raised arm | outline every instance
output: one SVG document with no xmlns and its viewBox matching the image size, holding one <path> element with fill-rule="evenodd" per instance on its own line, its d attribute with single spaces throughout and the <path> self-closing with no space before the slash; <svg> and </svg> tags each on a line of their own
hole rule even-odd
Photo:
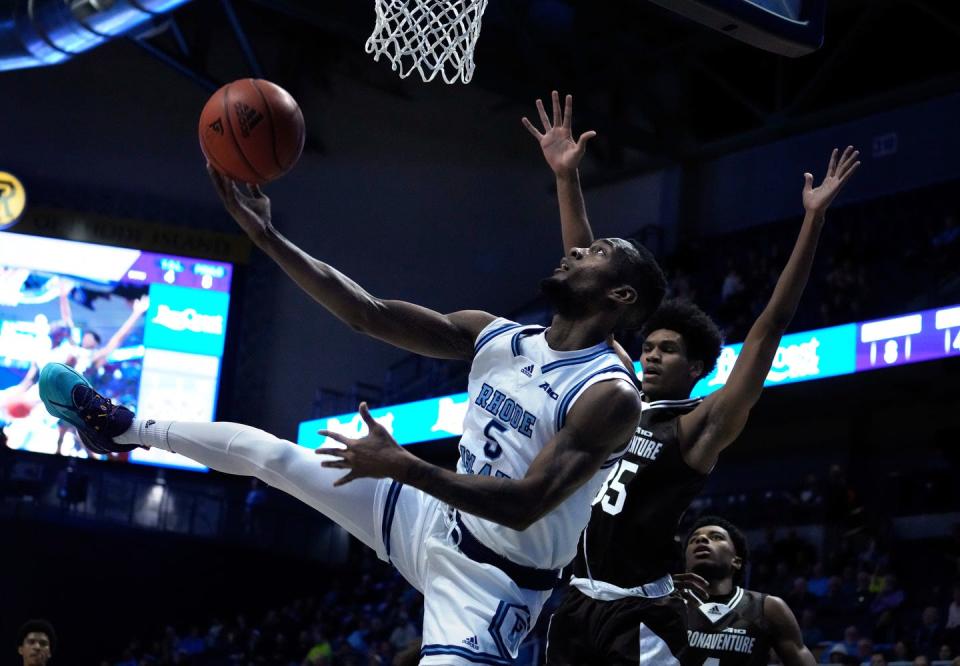
<svg viewBox="0 0 960 666">
<path fill-rule="evenodd" d="M 795 616 L 783 600 L 773 596 L 767 596 L 764 600 L 764 614 L 772 631 L 774 640 L 773 648 L 784 666 L 814 666 L 817 662 L 813 655 L 803 642 L 802 634 Z"/>
<path fill-rule="evenodd" d="M 555 508 L 598 471 L 606 459 L 632 437 L 640 416 L 640 400 L 636 391 L 621 381 L 604 381 L 588 388 L 570 411 L 566 424 L 535 458 L 524 477 L 520 479 L 455 473 L 419 459 L 398 445 L 384 428 L 373 420 L 365 404 L 361 404 L 360 412 L 370 431 L 366 437 L 354 441 L 326 430 L 321 433 L 345 445 L 346 449 L 320 448 L 316 452 L 337 456 L 340 460 L 324 462 L 324 466 L 351 470 L 336 485 L 365 477 L 379 478 L 390 477 L 421 490 L 460 510 L 517 530 L 524 530 Z"/>
<path fill-rule="evenodd" d="M 228 212 L 256 245 L 273 259 L 296 284 L 333 315 L 357 331 L 409 351 L 438 358 L 468 360 L 472 358 L 474 342 L 480 331 L 494 319 L 492 315 L 479 311 L 462 311 L 449 314 L 442 314 L 421 306 L 401 301 L 380 299 L 372 295 L 351 279 L 331 266 L 309 255 L 279 233 L 271 223 L 270 200 L 256 187 L 249 188 L 249 192 L 243 192 L 237 185 L 208 166 L 208 171 L 219 196 Z"/>
<path fill-rule="evenodd" d="M 105 345 L 96 351 L 92 358 L 91 362 L 93 366 L 98 368 L 105 364 L 107 359 L 120 345 L 123 341 L 130 333 L 137 322 L 149 308 L 149 296 L 142 296 L 132 303 L 132 311 L 127 319 L 108 341 Z"/>
<path fill-rule="evenodd" d="M 594 239 L 588 218 L 579 178 L 578 167 L 586 149 L 587 142 L 597 135 L 595 131 L 586 131 L 575 142 L 572 131 L 573 97 L 568 94 L 565 99 L 565 110 L 561 113 L 559 92 L 552 91 L 553 121 L 549 118 L 540 99 L 535 101 L 543 129 L 542 133 L 526 117 L 522 118 L 522 124 L 538 141 L 546 161 L 555 174 L 561 222 L 562 238 L 565 255 L 572 247 L 589 247 Z"/>
<path fill-rule="evenodd" d="M 724 387 L 707 397 L 698 408 L 680 418 L 681 440 L 686 444 L 685 459 L 693 468 L 705 473 L 712 469 L 721 451 L 732 443 L 743 429 L 751 409 L 759 398 L 783 334 L 793 317 L 807 283 L 827 208 L 859 166 L 858 153 L 850 145 L 839 158 L 836 148 L 832 153 L 824 180 L 817 188 L 813 188 L 813 176 L 809 173 L 804 174 L 803 202 L 805 214 L 800 232 L 790 257 L 777 282 L 770 300 L 749 331 L 738 358 Z"/>
<path fill-rule="evenodd" d="M 59 307 L 61 319 L 65 325 L 71 329 L 75 326 L 72 316 L 72 310 L 69 301 L 69 295 L 73 287 L 71 282 L 63 278 L 59 278 Z"/>
</svg>

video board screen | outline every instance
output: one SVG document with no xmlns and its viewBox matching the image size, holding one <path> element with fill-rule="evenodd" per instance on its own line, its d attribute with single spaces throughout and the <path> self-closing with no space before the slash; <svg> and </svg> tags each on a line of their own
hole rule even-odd
<svg viewBox="0 0 960 666">
<path fill-rule="evenodd" d="M 152 418 L 209 421 L 214 418 L 226 333 L 233 268 L 229 263 L 161 254 L 125 248 L 0 232 L 0 422 L 9 448 L 66 456 L 89 457 L 71 425 L 59 422 L 48 414 L 39 399 L 37 376 L 47 362 L 67 363 L 86 377 L 95 388 L 112 399 Z M 178 455 L 156 449 L 138 450 L 116 457 L 136 463 L 200 469 L 206 468 Z"/>
</svg>

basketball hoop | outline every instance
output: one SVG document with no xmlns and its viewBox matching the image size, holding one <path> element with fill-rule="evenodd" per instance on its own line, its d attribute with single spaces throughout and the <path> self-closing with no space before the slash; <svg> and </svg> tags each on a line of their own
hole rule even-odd
<svg viewBox="0 0 960 666">
<path fill-rule="evenodd" d="M 425 82 L 431 82 L 439 73 L 448 85 L 457 82 L 470 83 L 475 67 L 472 55 L 481 29 L 481 20 L 489 0 L 375 0 L 376 22 L 374 30 L 366 44 L 366 50 L 377 61 L 384 55 L 402 79 L 417 71 Z"/>
</svg>

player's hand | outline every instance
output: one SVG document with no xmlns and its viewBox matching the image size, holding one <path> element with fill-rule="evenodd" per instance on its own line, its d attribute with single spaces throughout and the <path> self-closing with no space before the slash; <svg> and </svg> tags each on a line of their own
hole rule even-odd
<svg viewBox="0 0 960 666">
<path fill-rule="evenodd" d="M 316 449 L 315 453 L 333 456 L 338 459 L 322 463 L 323 467 L 349 470 L 350 472 L 336 481 L 333 486 L 339 486 L 360 478 L 383 478 L 390 477 L 399 471 L 405 459 L 411 455 L 400 446 L 383 426 L 375 421 L 370 413 L 366 402 L 360 402 L 359 413 L 369 429 L 368 435 L 358 439 L 352 439 L 328 430 L 320 430 L 319 434 L 345 445 L 346 448 L 323 447 Z"/>
<path fill-rule="evenodd" d="M 148 311 L 150 302 L 148 295 L 145 295 L 133 301 L 132 308 L 135 314 L 141 315 Z"/>
<path fill-rule="evenodd" d="M 691 572 L 672 574 L 675 591 L 687 598 L 698 603 L 705 603 L 709 598 L 709 583 L 703 577 Z"/>
<path fill-rule="evenodd" d="M 271 227 L 271 206 L 269 198 L 255 185 L 247 185 L 243 188 L 239 187 L 238 183 L 220 173 L 207 163 L 207 170 L 215 189 L 225 208 L 248 236 L 255 241 Z"/>
<path fill-rule="evenodd" d="M 848 146 L 838 160 L 839 150 L 835 148 L 832 152 L 823 182 L 818 187 L 813 187 L 814 176 L 808 172 L 804 174 L 805 181 L 802 198 L 805 211 L 819 217 L 823 216 L 829 206 L 840 191 L 860 166 L 858 159 L 859 153 L 853 146 Z"/>
<path fill-rule="evenodd" d="M 597 135 L 595 131 L 584 132 L 578 140 L 574 140 L 572 130 L 573 100 L 572 94 L 565 97 L 565 109 L 561 112 L 559 92 L 552 91 L 553 119 L 549 119 L 541 99 L 536 99 L 536 105 L 543 128 L 542 132 L 535 127 L 527 117 L 522 117 L 522 124 L 538 141 L 548 164 L 557 176 L 572 173 L 577 169 L 586 149 L 586 143 Z"/>
</svg>

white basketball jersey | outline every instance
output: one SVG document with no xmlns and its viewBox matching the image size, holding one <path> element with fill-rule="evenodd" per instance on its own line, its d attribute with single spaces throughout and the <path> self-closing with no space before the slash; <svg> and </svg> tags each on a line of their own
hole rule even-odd
<svg viewBox="0 0 960 666">
<path fill-rule="evenodd" d="M 486 327 L 477 338 L 469 379 L 469 401 L 460 446 L 459 473 L 522 478 L 533 460 L 563 426 L 571 407 L 587 388 L 598 382 L 617 379 L 633 385 L 632 374 L 607 343 L 576 351 L 555 351 L 547 345 L 543 327 L 521 325 L 499 317 Z M 555 509 L 522 532 L 469 514 L 462 514 L 463 524 L 487 547 L 515 563 L 540 569 L 558 569 L 569 563 L 575 555 L 579 536 L 590 518 L 591 501 L 622 452 L 617 452 L 608 459 L 597 473 Z"/>
</svg>

